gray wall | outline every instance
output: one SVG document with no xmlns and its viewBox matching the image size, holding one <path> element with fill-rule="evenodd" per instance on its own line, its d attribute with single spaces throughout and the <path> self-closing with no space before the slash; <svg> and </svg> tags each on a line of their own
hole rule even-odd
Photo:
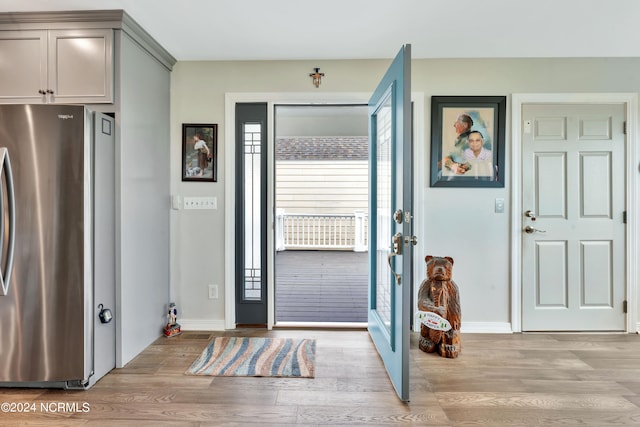
<svg viewBox="0 0 640 427">
<path fill-rule="evenodd" d="M 170 71 L 162 65 L 125 34 L 121 37 L 120 104 L 120 114 L 116 117 L 120 135 L 117 141 L 116 156 L 120 169 L 116 171 L 116 198 L 120 205 L 116 206 L 117 270 L 122 281 L 117 285 L 117 299 L 121 322 L 117 326 L 119 347 L 117 353 L 117 366 L 123 366 L 162 334 L 162 329 L 165 324 L 169 297 L 169 167 L 170 143 L 169 136 L 170 98 L 169 93 Z"/>
<path fill-rule="evenodd" d="M 640 88 L 640 58 L 606 58 L 602 59 L 471 59 L 413 60 L 412 65 L 412 91 L 425 94 L 424 139 L 415 143 L 425 145 L 423 182 L 416 183 L 415 189 L 425 202 L 422 207 L 424 235 L 419 237 L 424 243 L 425 253 L 415 255 L 419 263 L 426 254 L 451 256 L 455 259 L 454 278 L 459 285 L 464 323 L 509 325 L 510 319 L 510 250 L 511 168 L 507 161 L 511 157 L 510 98 L 507 105 L 506 154 L 506 188 L 457 189 L 429 188 L 429 170 L 430 100 L 431 95 L 509 95 L 513 93 L 586 92 L 638 92 Z M 171 133 L 173 141 L 180 141 L 181 122 L 219 123 L 219 180 L 216 184 L 184 183 L 180 180 L 181 153 L 177 143 L 171 145 L 171 194 L 182 195 L 217 196 L 218 211 L 172 211 L 172 266 L 171 289 L 187 323 L 196 326 L 214 327 L 224 323 L 224 296 L 217 300 L 206 300 L 206 283 L 224 284 L 224 158 L 225 154 L 224 102 L 225 92 L 372 92 L 390 62 L 379 60 L 347 61 L 180 62 L 172 74 Z M 319 89 L 314 88 L 308 75 L 318 65 L 326 75 Z M 505 198 L 507 210 L 502 214 L 494 214 L 494 199 Z"/>
</svg>

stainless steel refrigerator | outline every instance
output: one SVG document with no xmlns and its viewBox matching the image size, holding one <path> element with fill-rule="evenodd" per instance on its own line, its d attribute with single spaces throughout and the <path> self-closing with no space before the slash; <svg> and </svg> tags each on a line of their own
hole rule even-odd
<svg viewBox="0 0 640 427">
<path fill-rule="evenodd" d="M 114 134 L 115 130 L 113 118 L 103 114 L 91 112 L 85 106 L 53 105 L 0 105 L 0 163 L 2 167 L 0 234 L 0 387 L 37 387 L 88 388 L 115 366 L 115 317 Z"/>
</svg>

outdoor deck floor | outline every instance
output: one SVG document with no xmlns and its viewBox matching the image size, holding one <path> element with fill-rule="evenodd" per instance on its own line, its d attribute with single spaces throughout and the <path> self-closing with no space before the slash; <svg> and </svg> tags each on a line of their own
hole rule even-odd
<svg viewBox="0 0 640 427">
<path fill-rule="evenodd" d="M 368 284 L 368 253 L 348 251 L 290 251 L 277 252 L 275 265 L 276 285 L 276 322 L 367 322 Z"/>
</svg>

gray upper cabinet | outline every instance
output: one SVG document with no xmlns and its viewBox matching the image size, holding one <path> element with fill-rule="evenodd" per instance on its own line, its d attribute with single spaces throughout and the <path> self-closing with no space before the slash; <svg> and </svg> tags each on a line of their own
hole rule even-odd
<svg viewBox="0 0 640 427">
<path fill-rule="evenodd" d="M 113 29 L 61 29 L 59 30 L 34 30 L 0 31 L 0 103 L 50 103 L 54 104 L 73 103 L 81 104 L 114 103 Z"/>
</svg>

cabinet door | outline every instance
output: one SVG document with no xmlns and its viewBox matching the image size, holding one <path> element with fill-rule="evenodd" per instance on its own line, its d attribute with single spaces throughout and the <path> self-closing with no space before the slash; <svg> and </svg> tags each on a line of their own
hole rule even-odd
<svg viewBox="0 0 640 427">
<path fill-rule="evenodd" d="M 48 87 L 52 92 L 49 97 L 49 103 L 113 103 L 113 31 L 109 29 L 83 29 L 81 30 L 49 30 L 48 67 Z"/>
<path fill-rule="evenodd" d="M 44 94 L 47 87 L 47 31 L 0 31 L 0 103 L 43 103 L 46 99 Z"/>
</svg>

